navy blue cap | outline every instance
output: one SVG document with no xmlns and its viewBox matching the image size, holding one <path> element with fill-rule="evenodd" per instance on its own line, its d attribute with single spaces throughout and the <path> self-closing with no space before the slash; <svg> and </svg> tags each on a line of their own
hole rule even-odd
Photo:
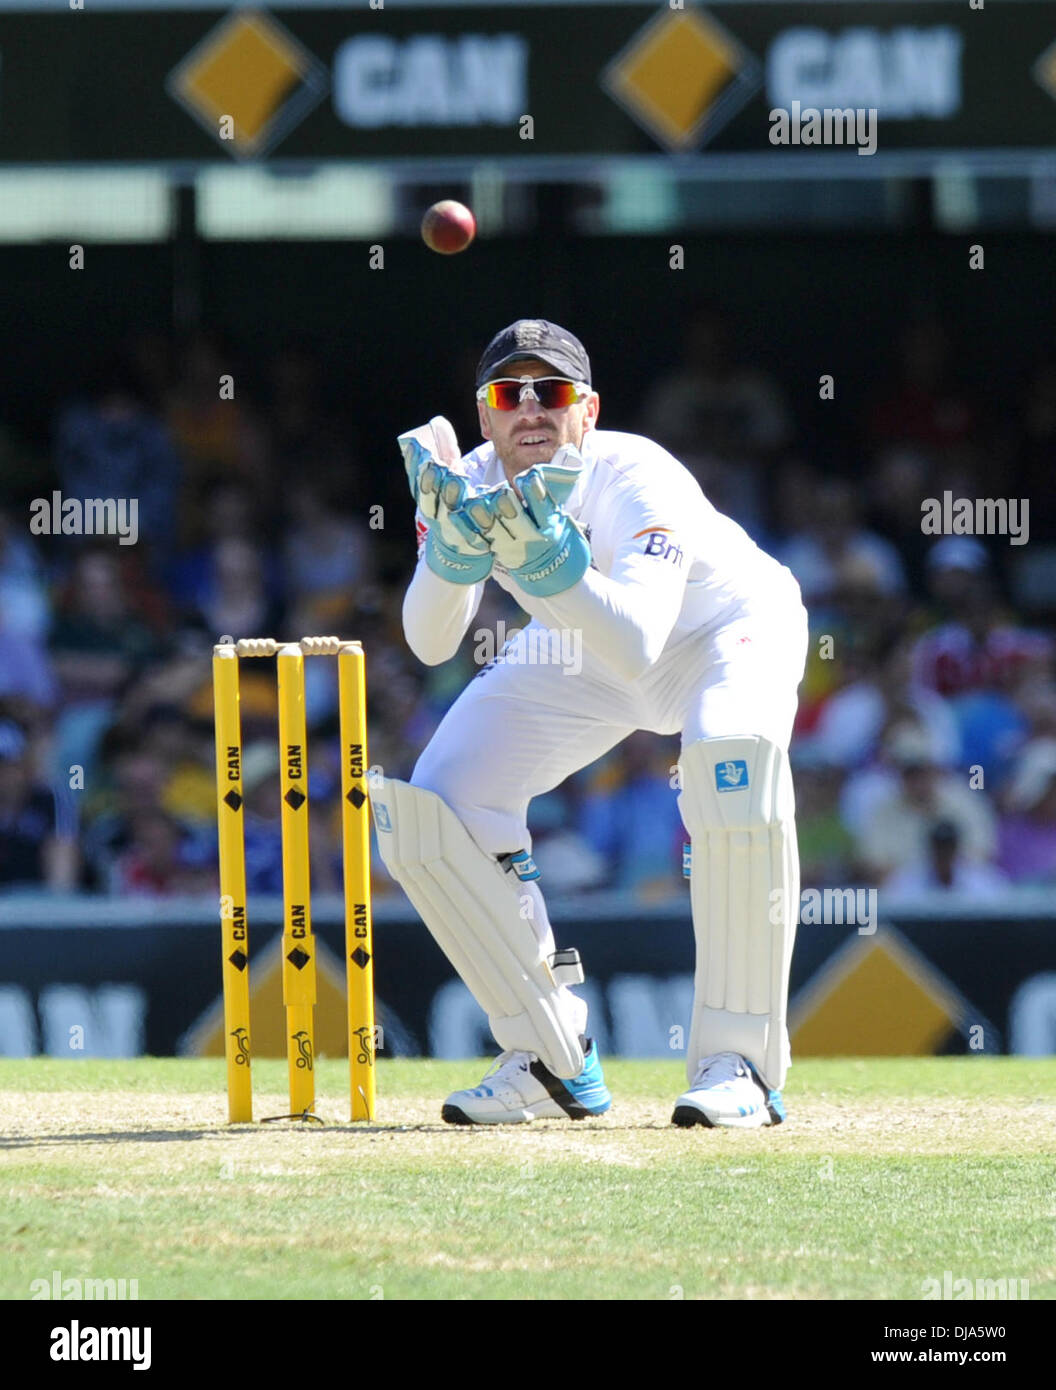
<svg viewBox="0 0 1056 1390">
<path fill-rule="evenodd" d="M 478 387 L 502 374 L 502 369 L 517 359 L 535 358 L 552 368 L 557 374 L 592 385 L 589 358 L 583 345 L 577 337 L 566 329 L 543 319 L 521 319 L 497 333 L 485 349 L 477 369 L 476 383 Z"/>
</svg>

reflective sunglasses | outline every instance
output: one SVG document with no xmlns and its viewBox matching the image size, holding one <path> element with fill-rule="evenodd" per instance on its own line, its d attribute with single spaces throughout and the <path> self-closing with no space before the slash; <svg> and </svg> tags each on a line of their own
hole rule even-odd
<svg viewBox="0 0 1056 1390">
<path fill-rule="evenodd" d="M 491 381 L 477 390 L 476 397 L 490 407 L 504 411 L 515 410 L 528 393 L 532 395 L 544 409 L 559 409 L 571 406 L 590 394 L 591 388 L 588 384 L 560 377 L 549 377 L 535 378 L 526 376 L 521 378 L 508 378 Z"/>
</svg>

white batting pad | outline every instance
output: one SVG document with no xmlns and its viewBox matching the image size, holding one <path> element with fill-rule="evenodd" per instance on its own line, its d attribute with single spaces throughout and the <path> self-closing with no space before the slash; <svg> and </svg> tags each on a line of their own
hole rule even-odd
<svg viewBox="0 0 1056 1390">
<path fill-rule="evenodd" d="M 523 885 L 477 845 L 454 812 L 435 793 L 395 779 L 384 779 L 380 790 L 372 788 L 371 801 L 382 860 L 402 887 L 439 945 L 488 1016 L 494 1036 L 503 1049 L 534 1052 L 555 1075 L 568 1080 L 583 1071 L 584 1057 L 578 1034 L 575 999 L 564 986 L 572 979 L 564 963 L 558 962 L 561 980 L 556 980 L 544 945 L 538 940 L 531 921 L 522 915 L 521 896 Z"/>
<path fill-rule="evenodd" d="M 786 1019 L 790 964 L 799 907 L 799 867 L 794 818 L 794 797 L 788 757 L 780 747 L 760 736 L 708 738 L 691 743 L 681 754 L 682 788 L 678 806 L 692 839 L 691 897 L 696 947 L 694 1009 L 686 1067 L 691 1086 L 700 1061 L 724 1050 L 740 1053 L 753 1063 L 769 1087 L 780 1090 L 790 1061 Z"/>
</svg>

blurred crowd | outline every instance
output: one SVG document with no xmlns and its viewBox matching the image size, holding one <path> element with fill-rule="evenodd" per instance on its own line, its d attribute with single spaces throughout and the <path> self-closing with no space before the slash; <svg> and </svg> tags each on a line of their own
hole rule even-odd
<svg viewBox="0 0 1056 1390">
<path fill-rule="evenodd" d="M 412 509 L 396 449 L 381 466 L 357 457 L 341 404 L 328 398 L 319 354 L 299 343 L 256 365 L 256 390 L 221 393 L 232 348 L 204 334 L 180 347 L 146 334 L 100 368 L 91 389 L 56 408 L 50 449 L 29 450 L 0 428 L 0 889 L 157 896 L 217 892 L 211 647 L 222 636 L 339 634 L 363 640 L 368 655 L 370 764 L 405 778 L 450 703 L 480 666 L 484 630 L 508 633 L 525 619 L 494 584 L 456 659 L 422 669 L 403 642 L 399 609 L 415 555 Z M 1056 511 L 1048 496 L 1056 455 L 1056 356 L 1039 360 L 1017 399 L 985 407 L 958 379 L 952 342 L 937 316 L 908 316 L 868 407 L 860 412 L 840 466 L 820 462 L 787 381 L 741 358 L 731 326 L 717 307 L 700 303 L 688 314 L 681 361 L 619 410 L 602 396 L 602 425 L 647 433 L 684 460 L 712 499 L 797 574 L 810 613 L 812 640 L 793 747 L 804 886 L 876 885 L 893 893 L 932 890 L 1000 897 L 1017 885 L 1056 884 L 1056 677 L 1052 620 L 1056 607 Z M 676 773 L 678 741 L 641 733 L 531 806 L 530 823 L 543 880 L 552 892 L 620 888 L 651 902 L 684 895 Z M 281 891 L 274 663 L 243 664 L 242 699 L 249 892 Z M 328 661 L 307 663 L 314 882 L 319 892 L 340 889 L 336 679 Z M 1013 547 L 1006 536 L 923 535 L 921 501 L 954 496 L 1030 498 L 1030 545 Z M 137 540 L 31 532 L 29 503 L 57 493 L 66 499 L 138 498 Z M 465 401 L 427 403 L 456 420 L 465 450 L 476 444 L 468 378 Z M 393 891 L 376 859 L 376 892 Z"/>
</svg>

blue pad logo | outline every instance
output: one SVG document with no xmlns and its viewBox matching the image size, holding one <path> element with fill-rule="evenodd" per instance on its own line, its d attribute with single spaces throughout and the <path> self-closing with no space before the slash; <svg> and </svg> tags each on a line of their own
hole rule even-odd
<svg viewBox="0 0 1056 1390">
<path fill-rule="evenodd" d="M 538 879 L 540 875 L 533 858 L 528 851 L 524 850 L 509 856 L 508 867 L 513 869 L 518 878 L 523 881 L 532 881 Z"/>
<path fill-rule="evenodd" d="M 748 787 L 748 771 L 746 761 L 742 759 L 724 761 L 716 764 L 715 772 L 716 776 L 716 791 L 725 792 L 743 790 Z"/>
<path fill-rule="evenodd" d="M 388 810 L 382 803 L 376 802 L 373 805 L 376 824 L 379 831 L 392 833 L 392 826 Z"/>
</svg>

